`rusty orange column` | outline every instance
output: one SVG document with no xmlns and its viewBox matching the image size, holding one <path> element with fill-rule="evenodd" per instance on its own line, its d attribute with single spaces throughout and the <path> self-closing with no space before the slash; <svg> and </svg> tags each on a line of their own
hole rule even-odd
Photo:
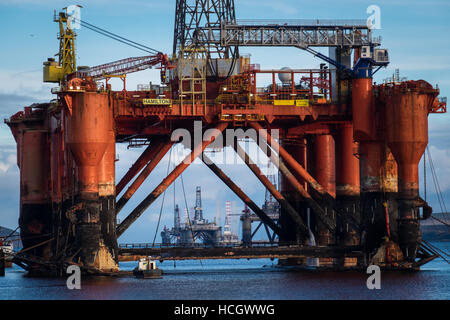
<svg viewBox="0 0 450 320">
<path fill-rule="evenodd" d="M 315 135 L 314 144 L 314 171 L 317 182 L 324 187 L 327 192 L 334 197 L 336 196 L 336 178 L 335 155 L 335 143 L 333 135 Z M 332 234 L 321 222 L 315 219 L 316 240 L 317 244 L 323 246 L 329 245 L 335 243 L 335 234 Z M 325 204 L 323 205 L 325 213 L 332 221 L 336 218 L 332 207 Z M 334 258 L 319 258 L 319 266 L 332 266 L 334 262 Z"/>
<path fill-rule="evenodd" d="M 64 156 L 65 152 L 63 144 L 63 121 L 59 120 L 63 118 L 62 111 L 59 114 L 49 116 L 49 141 L 48 141 L 50 152 L 50 200 L 52 207 L 54 234 L 54 253 L 57 257 L 64 249 L 66 240 L 67 230 L 64 213 L 68 205 L 67 201 L 64 197 L 63 189 L 65 172 L 64 167 Z"/>
<path fill-rule="evenodd" d="M 85 268 L 96 268 L 100 267 L 101 254 L 100 250 L 102 237 L 101 230 L 99 192 L 99 165 L 110 143 L 111 137 L 111 119 L 109 115 L 112 111 L 109 107 L 108 94 L 92 92 L 72 93 L 72 112 L 67 114 L 67 124 L 66 137 L 67 145 L 73 156 L 78 170 L 78 183 L 77 202 L 81 205 L 81 209 L 76 212 L 76 234 L 80 252 L 80 259 Z M 111 261 L 110 265 L 115 265 L 115 261 Z"/>
<path fill-rule="evenodd" d="M 334 139 L 332 135 L 317 135 L 315 138 L 315 177 L 318 183 L 322 185 L 327 192 L 334 197 L 336 196 L 336 179 L 335 156 L 335 143 Z"/>
<path fill-rule="evenodd" d="M 118 269 L 118 247 L 116 231 L 116 214 L 115 216 L 116 204 L 115 198 L 116 192 L 115 174 L 116 144 L 115 127 L 112 107 L 104 116 L 110 121 L 110 125 L 108 126 L 107 145 L 104 155 L 98 166 L 99 197 L 99 201 L 101 205 L 100 212 L 100 216 L 102 240 L 100 244 L 99 261 L 99 268 L 103 270 L 111 269 L 113 270 Z M 112 259 L 116 263 L 112 264 Z"/>
<path fill-rule="evenodd" d="M 58 122 L 55 117 L 50 117 L 50 132 L 49 136 L 50 154 L 50 162 L 51 192 L 51 199 L 54 207 L 60 207 L 62 204 L 62 175 L 61 160 L 63 155 L 62 140 L 62 133 L 61 128 L 58 124 Z"/>
<path fill-rule="evenodd" d="M 354 135 L 354 139 L 359 142 L 360 176 L 361 200 L 361 216 L 360 218 L 362 226 L 361 241 L 365 249 L 366 257 L 369 259 L 384 242 L 384 238 L 386 234 L 385 224 L 384 197 L 381 178 L 384 161 L 384 143 L 378 135 L 378 129 L 377 124 L 380 124 L 379 114 L 375 107 L 373 93 L 372 79 L 368 78 L 354 79 L 352 83 L 352 104 Z"/>
<path fill-rule="evenodd" d="M 381 181 L 384 198 L 384 202 L 383 204 L 385 212 L 384 226 L 386 238 L 392 241 L 398 243 L 398 230 L 397 226 L 399 217 L 398 212 L 398 168 L 397 163 L 390 149 L 386 144 L 384 147 L 383 163 L 381 175 Z"/>
<path fill-rule="evenodd" d="M 283 195 L 301 217 L 303 221 L 307 221 L 307 203 L 298 197 L 298 193 L 286 176 L 282 174 L 280 177 L 280 190 Z M 303 168 L 307 169 L 307 141 L 303 137 L 298 139 L 286 139 L 281 142 L 282 146 Z M 280 242 L 298 242 L 303 238 L 296 234 L 298 232 L 292 219 L 286 211 L 281 207 L 280 218 L 280 223 L 282 230 L 280 237 Z M 295 172 L 293 172 L 294 177 L 298 180 L 303 187 L 307 190 L 307 183 L 302 177 Z M 304 262 L 294 258 L 290 263 L 300 264 Z"/>
<path fill-rule="evenodd" d="M 386 109 L 385 113 L 387 142 L 398 164 L 399 219 L 398 229 L 399 244 L 407 261 L 414 261 L 421 239 L 419 217 L 419 209 L 416 202 L 419 196 L 419 182 L 418 165 L 428 143 L 428 114 L 431 106 L 439 92 L 426 82 L 421 80 L 406 82 L 388 87 L 381 86 L 380 91 L 381 100 L 385 103 Z"/>
<path fill-rule="evenodd" d="M 50 148 L 47 142 L 47 131 L 44 123 L 41 123 L 42 126 L 33 126 L 32 128 L 21 125 L 20 150 L 18 162 L 20 169 L 20 211 L 19 224 L 21 232 L 21 236 L 24 249 L 35 246 L 51 238 L 52 229 L 52 214 L 49 196 L 50 158 L 49 160 Z M 46 245 L 37 247 L 28 252 L 33 255 L 48 260 L 51 254 L 51 243 Z"/>
<path fill-rule="evenodd" d="M 299 164 L 298 161 L 291 156 L 258 122 L 249 122 L 249 126 L 258 131 L 259 138 L 260 138 L 266 141 L 268 145 L 272 147 L 279 155 L 282 160 L 286 162 L 287 166 L 304 179 L 313 188 L 324 197 L 331 197 L 317 181 L 306 171 L 304 167 Z"/>
<path fill-rule="evenodd" d="M 350 123 L 339 125 L 337 132 L 335 153 L 336 157 L 336 196 L 338 208 L 346 214 L 354 217 L 359 221 L 360 209 L 360 183 L 359 160 L 356 155 L 358 151 L 358 144 L 354 142 L 353 133 L 353 125 Z M 346 224 L 338 219 L 338 240 L 340 244 L 347 245 L 355 245 L 359 244 L 359 235 Z"/>
</svg>

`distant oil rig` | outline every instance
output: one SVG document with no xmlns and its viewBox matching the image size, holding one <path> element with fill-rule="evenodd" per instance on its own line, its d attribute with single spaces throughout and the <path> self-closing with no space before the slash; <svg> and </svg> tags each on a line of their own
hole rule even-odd
<svg viewBox="0 0 450 320">
<path fill-rule="evenodd" d="M 185 208 L 185 217 L 183 222 L 180 215 L 180 209 L 178 205 L 175 205 L 174 212 L 174 223 L 171 229 L 164 226 L 161 236 L 163 246 L 174 245 L 185 247 L 191 246 L 198 241 L 205 245 L 214 246 L 212 247 L 231 245 L 242 245 L 247 246 L 252 244 L 253 238 L 260 228 L 264 224 L 259 217 L 246 206 L 241 214 L 232 214 L 231 201 L 227 200 L 225 205 L 226 211 L 225 223 L 223 227 L 219 226 L 216 217 L 213 223 L 204 218 L 201 195 L 201 186 L 196 186 L 196 201 L 194 209 L 194 215 L 192 219 L 189 216 L 189 210 Z M 261 209 L 275 221 L 279 221 L 280 209 L 279 205 L 267 191 L 265 201 Z M 233 230 L 231 221 L 233 216 L 238 216 L 241 222 L 242 236 L 240 241 L 238 234 Z M 272 244 L 278 242 L 277 235 L 273 233 L 265 226 L 268 240 Z M 252 230 L 252 222 L 260 222 L 253 232 Z"/>
<path fill-rule="evenodd" d="M 164 246 L 175 242 L 177 245 L 186 246 L 192 245 L 197 239 L 201 239 L 204 244 L 216 246 L 222 241 L 222 227 L 218 226 L 214 220 L 214 222 L 210 222 L 203 217 L 203 212 L 201 196 L 201 188 L 199 185 L 196 189 L 196 203 L 194 209 L 195 214 L 192 220 L 189 216 L 189 212 L 187 208 L 185 210 L 186 214 L 185 223 L 181 223 L 180 213 L 178 205 L 175 206 L 174 213 L 174 227 L 169 231 L 165 226 L 161 233 L 162 243 Z"/>
</svg>

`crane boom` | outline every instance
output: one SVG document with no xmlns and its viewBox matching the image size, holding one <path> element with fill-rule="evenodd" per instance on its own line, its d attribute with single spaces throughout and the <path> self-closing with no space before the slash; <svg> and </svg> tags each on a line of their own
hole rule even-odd
<svg viewBox="0 0 450 320">
<path fill-rule="evenodd" d="M 109 76 L 122 75 L 144 70 L 156 65 L 161 64 L 162 72 L 169 64 L 168 57 L 162 53 L 157 53 L 159 54 L 149 56 L 135 57 L 128 58 L 109 63 L 96 66 L 87 69 L 76 71 L 76 77 L 83 78 L 89 77 L 96 81 L 103 79 Z"/>
</svg>

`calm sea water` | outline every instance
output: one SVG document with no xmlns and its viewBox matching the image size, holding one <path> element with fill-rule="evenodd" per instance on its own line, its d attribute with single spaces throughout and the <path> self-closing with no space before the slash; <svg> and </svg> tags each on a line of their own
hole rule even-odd
<svg viewBox="0 0 450 320">
<path fill-rule="evenodd" d="M 164 262 L 158 266 L 166 272 L 162 279 L 111 278 L 107 277 L 91 279 L 82 279 L 82 290 L 68 290 L 64 279 L 27 278 L 23 270 L 16 266 L 7 270 L 6 278 L 0 277 L 0 300 L 43 299 L 61 299 L 65 300 L 78 299 L 105 299 L 124 300 L 128 299 L 175 300 L 226 300 L 230 299 L 247 300 L 286 300 L 319 299 L 437 299 L 450 300 L 450 265 L 440 258 L 423 267 L 421 272 L 382 272 L 381 290 L 368 290 L 366 286 L 367 274 L 355 272 L 338 272 L 288 271 L 274 267 L 277 263 L 269 260 L 210 260 L 202 261 Z M 121 269 L 131 270 L 137 265 L 133 263 L 121 263 Z M 439 247 L 449 249 L 450 243 L 433 243 Z"/>
</svg>

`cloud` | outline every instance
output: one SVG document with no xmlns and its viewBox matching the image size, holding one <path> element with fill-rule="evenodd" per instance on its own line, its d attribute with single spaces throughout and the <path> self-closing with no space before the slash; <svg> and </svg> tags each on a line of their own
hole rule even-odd
<svg viewBox="0 0 450 320">
<path fill-rule="evenodd" d="M 56 85 L 52 84 L 46 84 L 42 82 L 42 70 L 36 71 L 38 70 L 31 71 L 15 72 L 4 70 L 0 70 L 0 83 L 2 84 L 0 91 L 5 97 L 16 101 L 20 98 L 30 98 L 42 100 L 53 98 L 49 90 Z M 25 91 L 27 95 L 23 95 Z"/>
<path fill-rule="evenodd" d="M 0 204 L 1 216 L 0 225 L 14 229 L 17 227 L 18 212 L 19 204 L 19 170 L 16 164 L 16 150 L 10 146 L 6 146 L 0 145 Z"/>
<path fill-rule="evenodd" d="M 257 1 L 251 0 L 241 0 L 238 4 L 242 7 L 249 7 L 254 9 L 256 8 L 266 10 L 270 10 L 270 12 L 279 12 L 285 14 L 292 15 L 298 13 L 298 3 L 296 2 L 291 4 L 287 1 L 281 2 L 280 1 L 276 2 L 268 0 Z"/>
<path fill-rule="evenodd" d="M 448 165 L 450 162 L 450 149 L 444 149 L 441 147 L 432 146 L 428 147 L 432 157 L 433 162 L 436 172 L 436 174 L 441 191 L 444 192 L 450 190 L 450 168 Z M 430 175 L 429 179 L 429 183 L 432 183 L 432 179 Z M 432 185 L 431 189 L 434 191 L 434 187 Z M 430 161 L 428 158 L 427 156 L 427 160 Z"/>
<path fill-rule="evenodd" d="M 0 160 L 0 173 L 6 173 L 10 167 L 16 164 L 16 155 L 10 154 L 6 156 L 6 161 L 4 161 Z"/>
<path fill-rule="evenodd" d="M 400 57 L 392 59 L 391 64 L 395 69 L 399 69 L 402 71 L 435 71 L 450 70 L 450 64 L 448 61 L 448 57 L 440 56 L 429 56 L 429 54 L 425 60 L 423 55 L 416 55 L 412 54 L 407 57 Z"/>
</svg>

